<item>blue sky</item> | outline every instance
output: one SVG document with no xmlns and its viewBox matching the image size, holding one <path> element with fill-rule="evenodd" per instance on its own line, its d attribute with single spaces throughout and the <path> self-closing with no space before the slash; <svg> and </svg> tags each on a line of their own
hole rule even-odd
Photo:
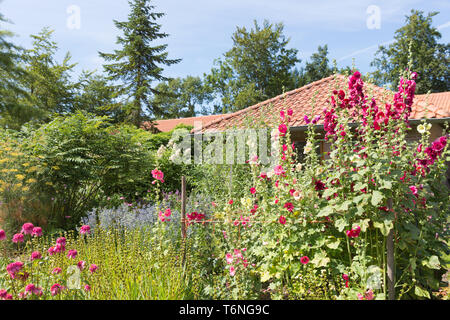
<svg viewBox="0 0 450 320">
<path fill-rule="evenodd" d="M 169 58 L 183 58 L 181 63 L 166 68 L 165 75 L 171 77 L 191 75 L 199 76 L 210 70 L 214 59 L 218 58 L 232 46 L 231 36 L 237 26 L 251 27 L 254 19 L 262 22 L 265 18 L 272 22 L 283 22 L 285 26 L 285 35 L 291 38 L 290 46 L 299 49 L 299 57 L 304 63 L 319 45 L 328 44 L 330 59 L 335 58 L 340 66 L 351 65 L 353 56 L 357 67 L 363 72 L 371 71 L 370 63 L 373 59 L 377 45 L 391 41 L 395 30 L 404 24 L 405 16 L 412 9 L 419 9 L 426 12 L 435 11 L 441 12 L 434 19 L 434 26 L 438 27 L 442 35 L 441 42 L 450 42 L 450 2 L 446 0 L 392 0 L 388 1 L 362 0 L 335 1 L 321 0 L 310 1 L 280 0 L 154 0 L 153 3 L 158 11 L 166 13 L 159 21 L 162 26 L 162 30 L 170 35 L 164 42 L 168 44 Z M 45 26 L 55 30 L 54 39 L 58 44 L 60 50 L 58 56 L 60 60 L 68 50 L 72 55 L 72 62 L 78 62 L 75 75 L 84 69 L 101 71 L 102 60 L 98 56 L 97 51 L 110 52 L 116 47 L 115 41 L 118 32 L 113 23 L 113 18 L 120 21 L 126 19 L 129 10 L 127 0 L 3 0 L 0 4 L 0 12 L 14 24 L 1 25 L 16 33 L 15 43 L 27 48 L 31 45 L 30 34 L 36 33 Z M 72 15 L 66 11 L 72 4 L 80 8 L 80 28 L 71 29 L 67 27 L 67 20 Z M 372 16 L 379 22 L 379 28 L 369 28 L 366 23 Z M 379 20 L 374 15 L 375 11 L 368 11 L 369 6 L 376 6 L 379 10 Z"/>
</svg>

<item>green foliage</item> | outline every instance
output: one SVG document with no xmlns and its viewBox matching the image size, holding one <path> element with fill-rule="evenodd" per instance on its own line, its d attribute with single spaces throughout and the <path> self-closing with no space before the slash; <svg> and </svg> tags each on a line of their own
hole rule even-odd
<svg viewBox="0 0 450 320">
<path fill-rule="evenodd" d="M 309 61 L 306 62 L 305 67 L 301 69 L 301 80 L 302 84 L 299 86 L 302 86 L 318 80 L 320 80 L 333 74 L 333 70 L 329 63 L 328 54 L 328 45 L 318 46 L 318 51 L 312 54 Z"/>
<path fill-rule="evenodd" d="M 389 84 L 394 91 L 398 84 L 398 75 L 402 73 L 405 69 L 409 67 L 408 63 L 411 57 L 412 61 L 411 69 L 418 73 L 418 77 L 416 93 L 423 94 L 429 91 L 434 92 L 440 92 L 449 91 L 450 75 L 449 67 L 450 59 L 450 45 L 437 42 L 441 37 L 440 33 L 436 28 L 432 26 L 432 18 L 439 13 L 435 12 L 429 13 L 425 16 L 423 11 L 415 10 L 411 10 L 410 16 L 406 16 L 406 24 L 395 32 L 394 42 L 388 46 L 380 46 L 371 65 L 377 68 L 373 75 L 377 85 Z"/>
<path fill-rule="evenodd" d="M 274 25 L 265 20 L 262 27 L 254 20 L 254 28 L 249 31 L 244 27 L 238 27 L 232 37 L 233 47 L 224 54 L 224 58 L 216 60 L 215 65 L 205 80 L 221 101 L 220 107 L 216 107 L 215 113 L 225 113 L 238 110 L 282 93 L 284 89 L 295 89 L 295 80 L 293 76 L 293 67 L 300 61 L 297 57 L 297 49 L 287 48 L 289 41 L 283 34 L 284 27 L 282 23 Z"/>
<path fill-rule="evenodd" d="M 160 32 L 161 26 L 154 21 L 164 16 L 164 13 L 155 12 L 149 0 L 133 0 L 129 2 L 131 10 L 127 21 L 121 22 L 114 20 L 116 27 L 122 31 L 124 35 L 117 38 L 117 44 L 122 46 L 113 53 L 100 53 L 100 56 L 111 63 L 104 65 L 105 72 L 109 75 L 111 80 L 118 81 L 122 81 L 123 85 L 118 86 L 117 88 L 121 94 L 125 94 L 127 98 L 132 99 L 127 110 L 127 120 L 139 127 L 142 119 L 146 113 L 151 116 L 158 116 L 164 113 L 158 106 L 150 104 L 150 96 L 156 93 L 160 93 L 156 89 L 151 87 L 151 82 L 155 80 L 159 81 L 168 80 L 162 73 L 164 64 L 168 66 L 178 63 L 181 59 L 167 59 L 168 53 L 165 51 L 168 45 L 162 44 L 151 46 L 156 40 L 166 38 L 168 34 Z"/>
</svg>

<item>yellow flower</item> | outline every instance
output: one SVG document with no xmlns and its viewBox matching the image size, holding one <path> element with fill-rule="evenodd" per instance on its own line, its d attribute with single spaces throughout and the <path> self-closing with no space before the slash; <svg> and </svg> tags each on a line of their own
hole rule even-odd
<svg viewBox="0 0 450 320">
<path fill-rule="evenodd" d="M 57 166 L 52 166 L 52 169 L 54 170 L 58 170 L 61 169 Z"/>
<path fill-rule="evenodd" d="M 22 189 L 23 192 L 25 192 L 29 191 L 30 188 L 28 186 L 24 186 Z"/>
<path fill-rule="evenodd" d="M 50 186 L 54 185 L 50 182 L 46 182 L 45 184 Z"/>
<path fill-rule="evenodd" d="M 30 184 L 38 182 L 37 181 L 37 180 L 33 178 L 31 178 L 26 181 L 26 182 Z"/>
<path fill-rule="evenodd" d="M 21 174 L 17 174 L 16 177 L 18 180 L 22 180 L 26 177 L 25 176 Z"/>
</svg>

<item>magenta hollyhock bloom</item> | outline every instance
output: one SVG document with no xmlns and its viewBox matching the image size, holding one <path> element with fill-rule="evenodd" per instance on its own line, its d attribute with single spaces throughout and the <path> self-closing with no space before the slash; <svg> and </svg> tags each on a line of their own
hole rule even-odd
<svg viewBox="0 0 450 320">
<path fill-rule="evenodd" d="M 311 122 L 308 116 L 306 114 L 304 117 L 304 121 L 307 125 L 308 124 Z"/>
<path fill-rule="evenodd" d="M 31 223 L 26 223 L 22 226 L 21 233 L 25 234 L 29 234 L 31 235 L 33 231 L 34 225 Z"/>
<path fill-rule="evenodd" d="M 411 191 L 413 195 L 417 197 L 418 193 L 418 188 L 415 186 L 410 186 L 409 188 Z"/>
<path fill-rule="evenodd" d="M 300 262 L 303 264 L 305 264 L 309 263 L 310 259 L 306 256 L 304 256 L 300 258 Z"/>
<path fill-rule="evenodd" d="M 57 253 L 64 252 L 65 250 L 65 244 L 59 243 L 54 247 L 54 252 Z"/>
<path fill-rule="evenodd" d="M 91 227 L 88 225 L 83 225 L 80 229 L 80 234 L 84 234 L 88 233 L 88 235 L 91 231 Z"/>
<path fill-rule="evenodd" d="M 74 250 L 69 250 L 67 256 L 69 258 L 70 258 L 74 259 L 77 255 L 77 250 L 72 249 Z"/>
<path fill-rule="evenodd" d="M 232 264 L 233 262 L 233 257 L 231 253 L 227 253 L 226 256 L 226 260 L 227 264 Z"/>
<path fill-rule="evenodd" d="M 154 179 L 158 180 L 163 183 L 164 181 L 164 173 L 161 171 L 157 169 L 153 169 L 151 173 L 152 173 L 153 178 L 156 178 Z M 155 183 L 156 181 L 152 182 Z"/>
<path fill-rule="evenodd" d="M 251 194 L 255 194 L 256 193 L 256 189 L 254 187 L 250 188 L 250 190 Z"/>
<path fill-rule="evenodd" d="M 91 287 L 90 286 L 86 284 L 84 288 L 85 291 L 89 292 L 91 289 Z"/>
<path fill-rule="evenodd" d="M 278 128 L 279 131 L 282 136 L 284 136 L 287 132 L 287 126 L 284 124 L 280 124 Z"/>
<path fill-rule="evenodd" d="M 285 173 L 285 171 L 283 169 L 282 165 L 278 165 L 274 167 L 274 174 L 277 175 L 281 175 Z"/>
<path fill-rule="evenodd" d="M 361 227 L 357 226 L 353 229 L 349 230 L 346 231 L 347 236 L 350 238 L 355 238 L 359 236 L 360 232 L 360 228 Z"/>
<path fill-rule="evenodd" d="M 89 269 L 90 272 L 93 273 L 97 271 L 98 267 L 97 265 L 93 264 L 92 263 Z"/>
<path fill-rule="evenodd" d="M 285 115 L 284 111 L 280 111 L 280 117 L 284 122 L 285 116 Z"/>
<path fill-rule="evenodd" d="M 84 261 L 79 261 L 77 264 L 77 266 L 80 270 L 81 271 L 85 268 L 86 262 Z"/>
<path fill-rule="evenodd" d="M 62 286 L 60 284 L 56 283 L 57 284 L 52 285 L 51 289 L 50 289 L 52 297 L 53 296 L 54 296 L 58 294 L 62 291 Z"/>
<path fill-rule="evenodd" d="M 47 251 L 50 256 L 54 255 L 55 253 L 55 247 L 51 246 L 53 247 L 50 247 Z"/>
<path fill-rule="evenodd" d="M 64 246 L 66 245 L 66 238 L 62 237 L 61 237 L 56 240 L 56 244 L 60 244 Z"/>
<path fill-rule="evenodd" d="M 31 235 L 35 237 L 39 237 L 42 236 L 43 232 L 41 227 L 34 227 L 32 231 Z"/>
<path fill-rule="evenodd" d="M 228 203 L 231 205 L 233 204 L 233 200 L 231 198 L 231 201 L 230 199 Z"/>
<path fill-rule="evenodd" d="M 60 274 L 62 271 L 62 269 L 58 267 L 57 267 L 52 270 L 52 274 Z"/>
<path fill-rule="evenodd" d="M 24 264 L 22 262 L 18 261 L 13 263 L 12 263 L 6 266 L 7 271 L 12 279 L 15 279 L 16 275 L 16 273 L 22 270 Z"/>
<path fill-rule="evenodd" d="M 230 266 L 230 268 L 229 272 L 231 276 L 234 276 L 236 272 L 236 270 L 234 266 Z"/>
<path fill-rule="evenodd" d="M 42 288 L 38 287 L 37 287 L 33 284 L 28 284 L 25 289 L 25 294 L 32 294 L 40 296 L 42 296 L 43 292 L 42 293 Z"/>
<path fill-rule="evenodd" d="M 285 208 L 290 212 L 292 212 L 294 208 L 293 204 L 290 202 L 288 202 L 284 204 L 284 208 Z"/>
<path fill-rule="evenodd" d="M 342 276 L 343 280 L 348 281 L 349 280 L 349 276 L 347 274 L 343 274 Z"/>
<path fill-rule="evenodd" d="M 234 249 L 234 254 L 238 259 L 242 259 L 243 257 L 241 252 L 242 251 L 238 249 Z"/>
<path fill-rule="evenodd" d="M 37 259 L 41 259 L 42 257 L 41 253 L 38 251 L 34 251 L 33 253 L 32 251 L 31 258 L 30 257 L 31 261 L 33 261 Z"/>
<path fill-rule="evenodd" d="M 282 216 L 280 216 L 279 219 L 279 223 L 283 225 L 286 224 L 286 217 Z"/>
<path fill-rule="evenodd" d="M 12 239 L 13 242 L 16 243 L 23 242 L 24 240 L 24 235 L 21 233 L 17 233 L 19 234 L 15 234 Z"/>
<path fill-rule="evenodd" d="M 292 109 L 288 109 L 287 112 L 288 116 L 292 116 L 293 114 L 293 110 Z"/>
<path fill-rule="evenodd" d="M 0 229 L 0 241 L 2 241 L 6 239 L 6 234 L 4 230 L 2 229 Z"/>
<path fill-rule="evenodd" d="M 11 294 L 7 294 L 9 293 L 5 290 L 3 289 L 1 290 L 0 291 L 0 300 L 12 300 L 13 298 Z"/>
</svg>

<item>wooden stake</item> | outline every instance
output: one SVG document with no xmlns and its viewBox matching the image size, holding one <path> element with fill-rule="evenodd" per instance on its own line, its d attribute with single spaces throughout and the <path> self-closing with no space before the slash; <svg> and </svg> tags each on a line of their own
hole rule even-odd
<svg viewBox="0 0 450 320">
<path fill-rule="evenodd" d="M 394 252 L 394 227 L 389 232 L 387 236 L 386 248 L 387 250 L 387 274 L 388 300 L 395 300 L 395 275 Z M 389 199 L 387 205 L 389 210 L 392 210 L 392 199 Z"/>
<path fill-rule="evenodd" d="M 185 239 L 186 239 L 186 223 L 185 219 L 186 215 L 186 185 L 185 176 L 182 176 L 181 179 L 181 228 L 182 238 Z"/>
</svg>

